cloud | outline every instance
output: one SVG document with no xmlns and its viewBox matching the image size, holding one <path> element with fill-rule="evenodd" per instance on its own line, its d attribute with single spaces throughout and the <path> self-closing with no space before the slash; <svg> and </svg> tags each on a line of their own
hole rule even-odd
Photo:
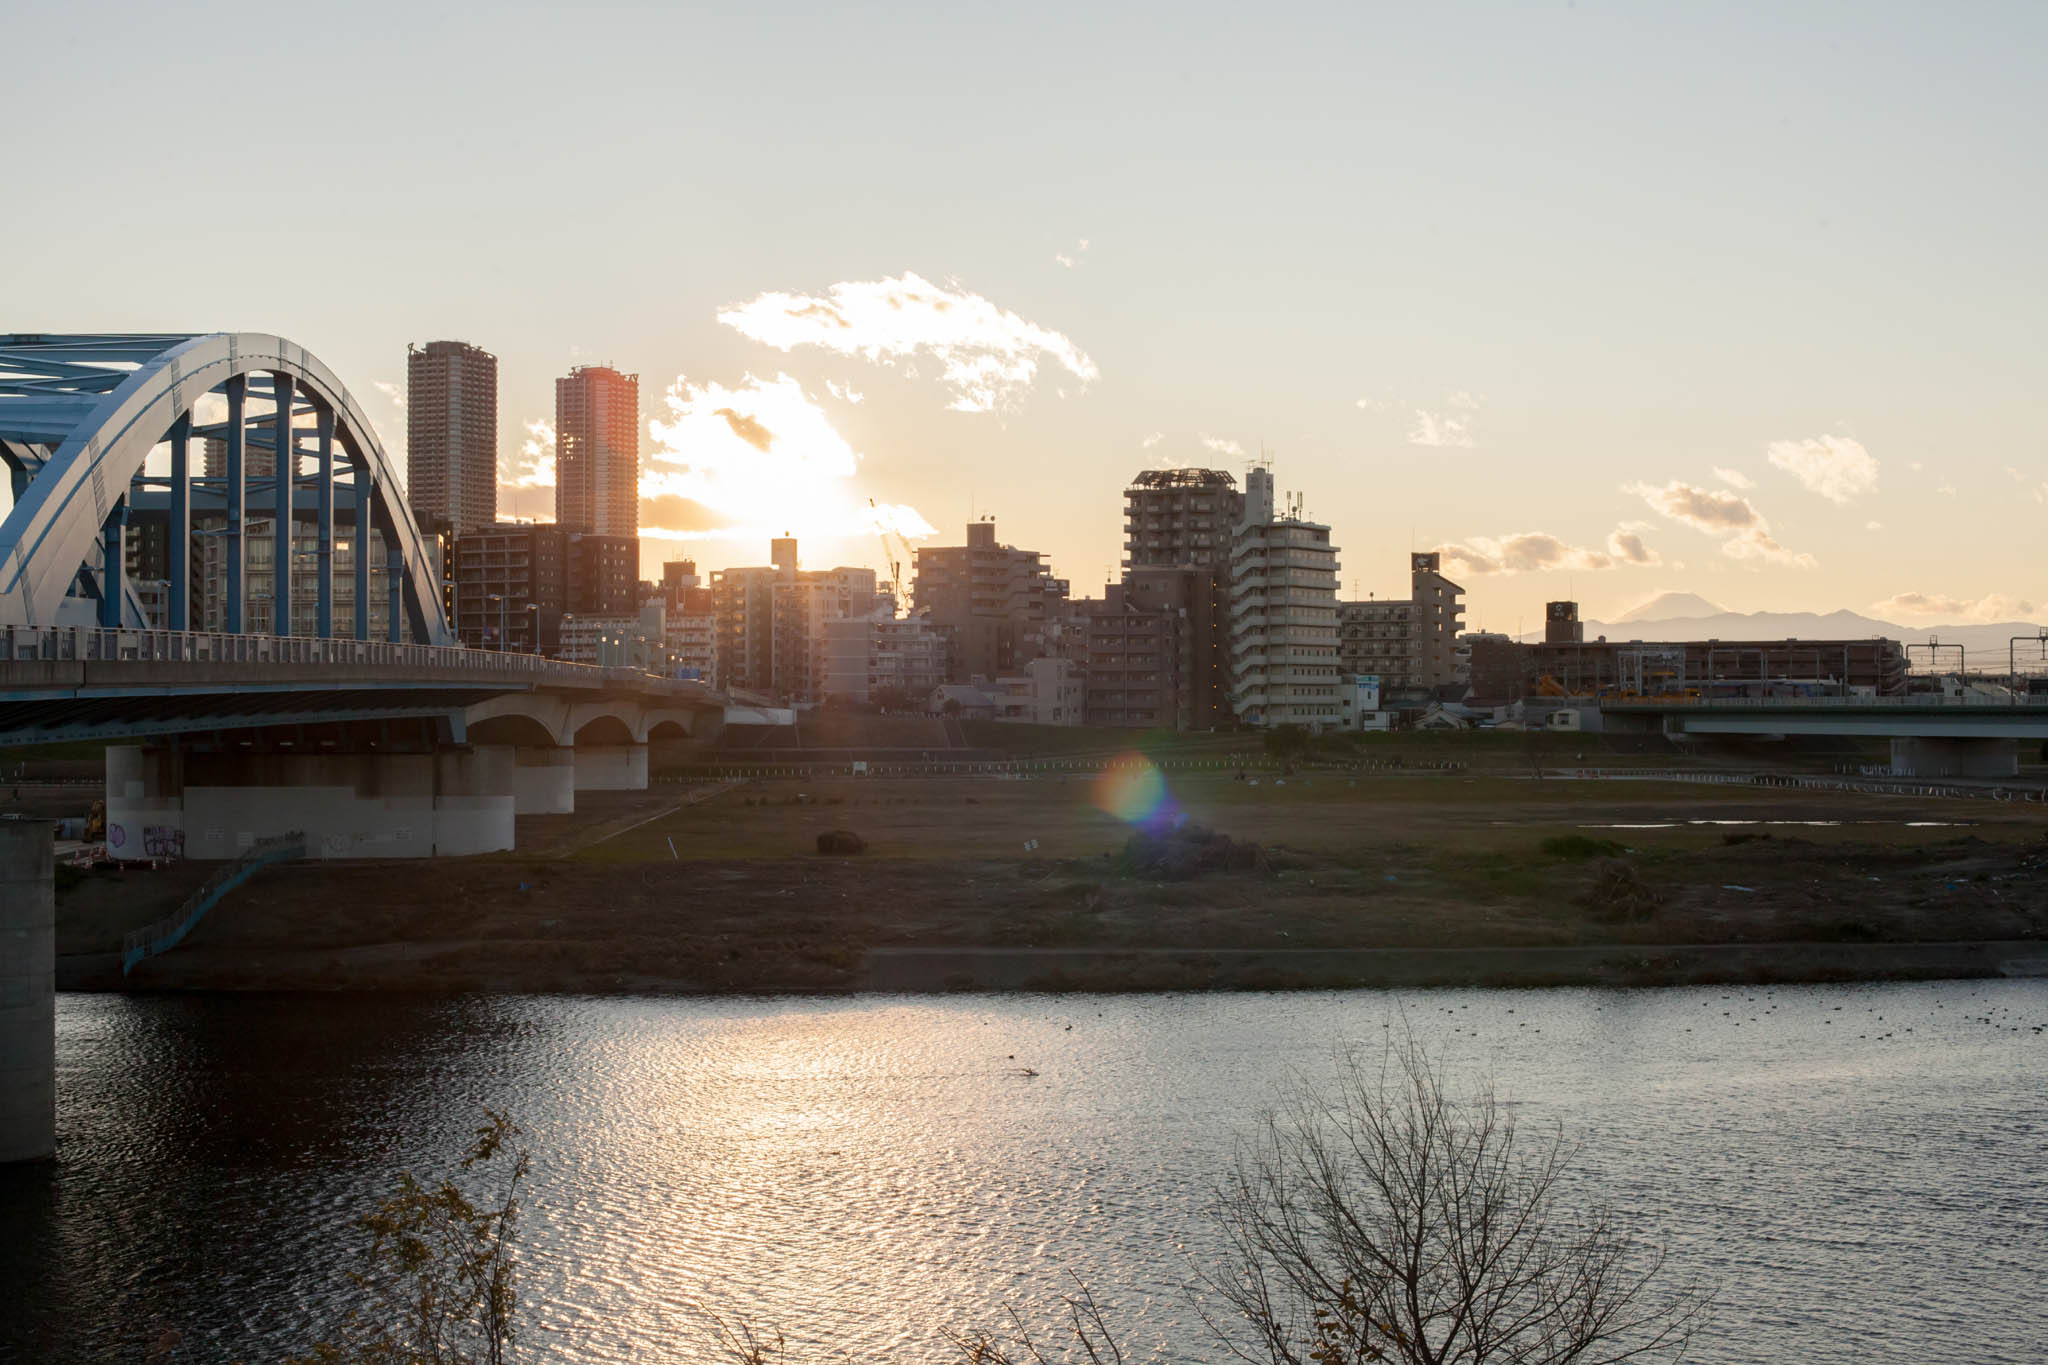
<svg viewBox="0 0 2048 1365">
<path fill-rule="evenodd" d="M 1654 550 L 1647 547 L 1642 538 L 1642 532 L 1648 528 L 1644 523 L 1625 523 L 1610 533 L 1607 539 L 1607 551 L 1617 562 L 1646 567 L 1661 564 L 1661 556 Z"/>
<path fill-rule="evenodd" d="M 1088 238 L 1081 238 L 1072 254 L 1063 252 L 1055 253 L 1053 260 L 1064 268 L 1072 269 L 1085 263 L 1085 257 L 1090 245 Z"/>
<path fill-rule="evenodd" d="M 942 367 L 941 381 L 954 393 L 949 408 L 973 413 L 1014 407 L 1036 379 L 1042 361 L 1065 369 L 1085 384 L 1099 377 L 1097 365 L 1065 336 L 1042 327 L 957 286 L 941 287 L 909 272 L 881 281 L 835 283 L 823 296 L 770 292 L 719 311 L 718 320 L 752 339 L 786 352 L 798 346 L 817 346 L 916 374 L 912 357 L 931 355 Z"/>
<path fill-rule="evenodd" d="M 1140 444 L 1142 449 L 1150 449 L 1164 439 L 1164 432 L 1155 431 L 1142 438 Z"/>
<path fill-rule="evenodd" d="M 763 537 L 788 533 L 801 537 L 868 534 L 884 526 L 912 538 L 936 533 L 914 507 L 894 504 L 870 505 L 853 485 L 861 457 L 830 424 L 822 410 L 795 378 L 780 373 L 770 380 L 749 375 L 735 388 L 710 381 L 698 386 L 679 376 L 664 396 L 666 415 L 648 423 L 655 444 L 644 464 L 640 480 L 641 505 L 654 513 L 643 521 L 642 534 L 659 539 Z"/>
<path fill-rule="evenodd" d="M 2023 483 L 2027 482 L 2028 476 L 2017 468 L 2006 464 L 2003 469 L 2014 482 Z"/>
<path fill-rule="evenodd" d="M 1944 496 L 1955 497 L 1957 491 L 1954 485 L 1948 482 L 1945 482 L 1935 488 L 1937 493 Z"/>
<path fill-rule="evenodd" d="M 1952 621 L 1998 622 L 2025 618 L 2036 611 L 2036 605 L 2030 601 L 1995 593 L 1976 599 L 1963 599 L 1941 594 L 1906 592 L 1873 604 L 1869 610 L 1882 616 L 1909 616 L 1936 617 Z"/>
<path fill-rule="evenodd" d="M 1790 552 L 1772 537 L 1767 521 L 1748 499 L 1737 493 L 1701 488 L 1677 480 L 1660 487 L 1641 482 L 1623 485 L 1621 490 L 1639 497 L 1661 516 L 1721 539 L 1721 552 L 1733 559 L 1805 568 L 1815 567 L 1817 562 L 1810 554 Z"/>
<path fill-rule="evenodd" d="M 1631 523 L 1610 533 L 1605 551 L 1574 545 L 1557 536 L 1540 532 L 1521 532 L 1497 538 L 1478 536 L 1436 547 L 1453 568 L 1470 575 L 1507 574 L 1560 570 L 1603 571 L 1626 565 L 1649 566 L 1660 562 L 1659 556 L 1644 545 L 1638 529 Z"/>
<path fill-rule="evenodd" d="M 1729 486 L 1738 490 L 1752 490 L 1755 486 L 1754 480 L 1739 470 L 1723 467 L 1715 467 L 1713 471 L 1716 477 Z"/>
<path fill-rule="evenodd" d="M 1704 489 L 1678 481 L 1674 481 L 1660 488 L 1641 482 L 1624 485 L 1623 491 L 1641 497 L 1652 509 L 1668 519 L 1682 523 L 1709 534 L 1719 534 L 1765 524 L 1749 500 L 1735 493 Z"/>
<path fill-rule="evenodd" d="M 1879 466 L 1860 443 L 1848 437 L 1825 435 L 1808 439 L 1773 441 L 1765 449 L 1770 463 L 1793 476 L 1809 490 L 1839 505 L 1845 504 L 1876 486 Z"/>
<path fill-rule="evenodd" d="M 1866 530 L 1874 532 L 1883 530 L 1883 522 L 1875 520 L 1871 520 L 1866 523 Z"/>
<path fill-rule="evenodd" d="M 1407 439 L 1413 445 L 1437 448 L 1470 448 L 1475 444 L 1470 431 L 1470 417 L 1451 413 L 1434 413 L 1422 408 L 1414 408 Z"/>
<path fill-rule="evenodd" d="M 526 434 L 518 455 L 510 458 L 501 457 L 498 477 L 501 486 L 515 489 L 538 488 L 553 488 L 556 483 L 556 433 L 551 423 L 544 419 L 531 419 L 524 424 Z"/>
<path fill-rule="evenodd" d="M 826 380 L 826 388 L 836 398 L 850 404 L 860 404 L 864 399 L 865 394 L 853 388 L 850 384 L 844 385 L 832 380 Z"/>
<path fill-rule="evenodd" d="M 1243 457 L 1245 452 L 1242 446 L 1233 440 L 1206 435 L 1200 437 L 1201 444 L 1214 452 L 1233 457 Z"/>
<path fill-rule="evenodd" d="M 1355 407 L 1365 411 L 1379 411 L 1390 410 L 1400 405 L 1396 399 L 1369 397 L 1355 399 Z"/>
<path fill-rule="evenodd" d="M 403 385 L 391 380 L 373 380 L 372 387 L 387 399 L 396 413 L 397 419 L 395 425 L 387 415 L 374 412 L 367 414 L 380 442 L 402 480 L 409 474 L 407 410 L 407 396 Z M 225 421 L 225 409 L 223 405 L 221 420 Z"/>
</svg>

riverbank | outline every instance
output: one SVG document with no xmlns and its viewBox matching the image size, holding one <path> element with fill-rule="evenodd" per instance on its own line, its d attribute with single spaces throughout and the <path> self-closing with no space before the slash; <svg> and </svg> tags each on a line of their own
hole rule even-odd
<svg viewBox="0 0 2048 1365">
<path fill-rule="evenodd" d="M 1180 815 L 1259 848 L 1253 864 L 1221 872 L 1130 861 L 1116 793 L 1088 781 L 753 782 L 687 806 L 680 787 L 587 800 L 580 815 L 521 822 L 523 853 L 454 860 L 297 864 L 270 870 L 225 900 L 178 949 L 139 967 L 126 989 L 634 993 L 1233 989 L 1392 985 L 1507 985 L 1890 979 L 2032 973 L 2048 955 L 2048 824 L 2039 807 L 1760 789 L 1458 777 L 1311 777 L 1258 787 L 1220 775 L 1177 779 L 1149 813 Z M 144 873 L 83 884 L 59 900 L 60 984 L 65 989 L 123 989 L 113 951 L 129 920 L 156 912 Z M 816 834 L 837 827 L 859 832 L 868 850 L 848 858 L 815 854 Z"/>
</svg>

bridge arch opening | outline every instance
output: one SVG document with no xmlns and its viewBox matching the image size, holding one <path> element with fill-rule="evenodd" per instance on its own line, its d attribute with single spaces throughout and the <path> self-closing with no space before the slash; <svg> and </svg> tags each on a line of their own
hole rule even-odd
<svg viewBox="0 0 2048 1365">
<path fill-rule="evenodd" d="M 593 718 L 576 731 L 574 738 L 577 745 L 630 745 L 636 742 L 634 734 L 624 721 L 617 716 L 606 714 Z"/>
<path fill-rule="evenodd" d="M 527 715 L 510 713 L 471 723 L 467 726 L 467 739 L 473 745 L 509 745 L 521 748 L 542 748 L 555 746 L 557 742 L 553 733 L 537 718 Z"/>
</svg>

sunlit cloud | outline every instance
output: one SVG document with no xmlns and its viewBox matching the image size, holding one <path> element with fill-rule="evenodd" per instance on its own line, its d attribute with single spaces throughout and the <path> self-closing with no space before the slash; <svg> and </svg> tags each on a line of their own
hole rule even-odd
<svg viewBox="0 0 2048 1365">
<path fill-rule="evenodd" d="M 1073 269 L 1085 263 L 1085 258 L 1090 244 L 1088 238 L 1080 238 L 1077 246 L 1071 253 L 1065 252 L 1054 253 L 1053 260 L 1064 268 Z"/>
<path fill-rule="evenodd" d="M 1660 557 L 1643 542 L 1638 524 L 1625 524 L 1609 534 L 1605 551 L 1573 544 L 1555 535 L 1539 532 L 1523 532 L 1497 538 L 1477 536 L 1437 547 L 1453 570 L 1470 575 L 1508 574 L 1561 570 L 1576 571 L 1603 571 L 1627 565 L 1648 566 L 1660 563 Z"/>
<path fill-rule="evenodd" d="M 864 399 L 865 395 L 850 385 L 843 385 L 836 381 L 826 380 L 826 388 L 836 398 L 850 404 L 860 404 Z"/>
<path fill-rule="evenodd" d="M 1878 463 L 1858 441 L 1848 437 L 1825 435 L 1806 439 L 1773 441 L 1765 449 L 1771 464 L 1795 477 L 1805 488 L 1841 506 L 1877 485 Z"/>
<path fill-rule="evenodd" d="M 2036 603 L 1996 593 L 1975 599 L 1963 599 L 1948 595 L 1906 592 L 1873 604 L 1869 610 L 1882 616 L 1928 617 L 1951 621 L 1993 622 L 2018 620 L 2029 616 L 2036 611 Z"/>
<path fill-rule="evenodd" d="M 1875 520 L 1871 520 L 1866 523 L 1866 530 L 1872 532 L 1883 531 L 1884 525 L 1881 521 Z"/>
<path fill-rule="evenodd" d="M 799 346 L 819 346 L 843 355 L 858 355 L 874 363 L 899 366 L 915 377 L 914 356 L 929 355 L 941 365 L 941 380 L 953 393 L 950 409 L 979 413 L 1014 407 L 1036 379 L 1042 362 L 1061 367 L 1086 384 L 1100 377 L 1096 364 L 1066 337 L 957 287 L 941 287 L 909 272 L 881 281 L 837 283 L 822 296 L 771 292 L 719 311 L 718 321 L 785 353 Z"/>
<path fill-rule="evenodd" d="M 1624 524 L 1609 534 L 1607 541 L 1608 552 L 1619 562 L 1642 567 L 1653 566 L 1661 563 L 1661 556 L 1645 544 L 1642 533 L 1649 528 L 1643 523 L 1633 522 Z"/>
<path fill-rule="evenodd" d="M 771 380 L 750 375 L 733 388 L 712 381 L 697 385 L 680 376 L 664 395 L 667 416 L 649 422 L 654 447 L 643 466 L 640 483 L 641 504 L 655 514 L 640 533 L 658 539 L 763 538 L 776 535 L 849 536 L 889 529 L 911 539 L 933 535 L 935 529 L 910 505 L 878 503 L 872 507 L 853 485 L 861 459 L 795 378 L 780 373 Z"/>
<path fill-rule="evenodd" d="M 1738 490 L 1752 490 L 1755 486 L 1754 480 L 1742 472 L 1731 468 L 1716 466 L 1713 471 L 1714 475 L 1724 483 Z"/>
<path fill-rule="evenodd" d="M 1935 491 L 1939 494 L 1944 496 L 1953 497 L 1957 495 L 1957 490 L 1953 484 L 1946 481 L 1936 487 Z"/>
<path fill-rule="evenodd" d="M 1817 561 L 1809 553 L 1789 551 L 1772 536 L 1768 522 L 1748 499 L 1735 492 L 1701 488 L 1677 480 L 1660 487 L 1641 482 L 1623 485 L 1623 491 L 1639 497 L 1661 516 L 1720 539 L 1722 553 L 1733 559 L 1804 568 L 1816 567 Z"/>
<path fill-rule="evenodd" d="M 1204 434 L 1200 438 L 1201 444 L 1213 452 L 1235 458 L 1242 458 L 1245 453 L 1244 448 L 1236 441 Z"/>
<path fill-rule="evenodd" d="M 407 457 L 407 395 L 403 385 L 391 380 L 372 380 L 372 387 L 386 399 L 390 406 L 390 412 L 379 412 L 374 405 L 367 415 L 382 447 L 394 463 L 395 471 L 402 481 L 409 473 Z M 226 419 L 223 406 L 221 421 Z"/>
<path fill-rule="evenodd" d="M 523 423 L 526 434 L 516 455 L 501 457 L 499 479 L 501 486 L 514 489 L 553 488 L 556 484 L 556 432 L 550 421 L 536 418 Z"/>
<path fill-rule="evenodd" d="M 1142 449 L 1150 449 L 1158 444 L 1165 437 L 1163 432 L 1155 431 L 1142 438 L 1140 444 Z"/>
</svg>

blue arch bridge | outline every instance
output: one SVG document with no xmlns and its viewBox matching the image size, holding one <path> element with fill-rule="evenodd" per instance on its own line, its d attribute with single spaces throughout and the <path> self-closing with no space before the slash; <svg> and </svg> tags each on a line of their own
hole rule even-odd
<svg viewBox="0 0 2048 1365">
<path fill-rule="evenodd" d="M 303 348 L 268 333 L 80 335 L 0 334 L 0 446 L 13 498 L 0 532 L 0 746 L 142 737 L 108 752 L 108 842 L 114 855 L 228 858 L 268 838 L 301 831 L 313 857 L 427 856 L 511 849 L 515 814 L 573 811 L 576 790 L 645 787 L 649 740 L 715 735 L 726 699 L 694 681 L 458 647 L 443 612 L 439 550 L 412 521 L 398 477 L 360 405 L 331 371 Z"/>
</svg>

